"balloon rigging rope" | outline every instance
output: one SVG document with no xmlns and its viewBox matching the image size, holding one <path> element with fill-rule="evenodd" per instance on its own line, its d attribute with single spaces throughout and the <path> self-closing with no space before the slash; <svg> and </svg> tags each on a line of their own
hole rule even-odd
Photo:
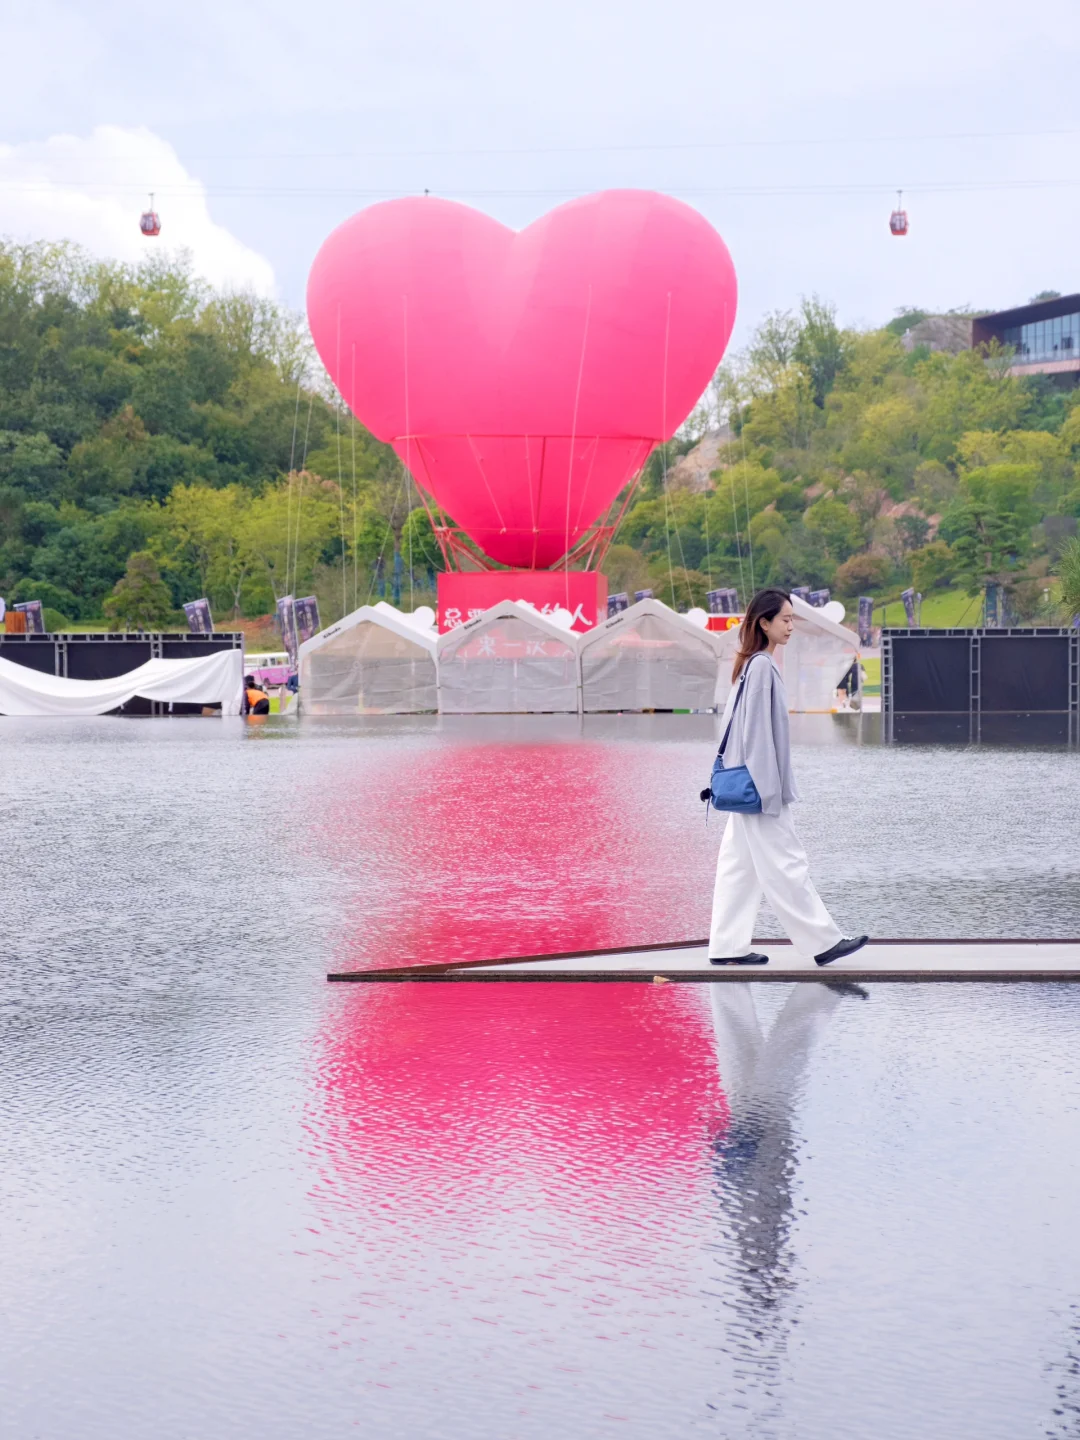
<svg viewBox="0 0 1080 1440">
<path fill-rule="evenodd" d="M 580 397 L 582 385 L 587 342 L 591 318 L 592 286 L 588 287 L 586 314 L 575 395 L 570 446 L 565 512 L 564 545 L 564 568 L 566 576 L 566 608 L 570 610 L 569 599 L 569 565 L 570 503 Z"/>
<path fill-rule="evenodd" d="M 731 498 L 739 571 L 740 583 L 744 601 L 748 601 L 746 591 L 741 542 L 738 520 L 733 470 L 729 467 Z"/>
<path fill-rule="evenodd" d="M 525 454 L 527 485 L 527 489 L 530 505 L 530 515 L 533 539 L 532 554 L 532 568 L 535 568 L 538 533 L 537 513 L 540 494 L 539 487 L 534 495 L 531 462 L 530 436 L 525 434 Z M 537 480 L 542 480 L 542 470 L 544 454 L 541 449 L 541 473 Z"/>
<path fill-rule="evenodd" d="M 582 517 L 599 448 L 599 437 L 593 437 L 591 445 L 591 456 L 588 473 L 582 491 L 575 523 L 575 532 L 579 532 L 582 528 Z"/>
<path fill-rule="evenodd" d="M 665 534 L 670 584 L 673 609 L 677 603 L 674 583 L 671 544 L 671 533 L 674 511 L 669 495 L 667 461 L 667 441 L 663 438 L 667 429 L 667 390 L 671 295 L 668 291 L 665 331 L 662 395 L 661 457 L 662 465 L 662 483 L 665 505 Z M 691 607 L 693 606 L 693 597 L 687 573 L 685 554 L 677 522 L 674 527 L 680 551 L 683 572 Z"/>
<path fill-rule="evenodd" d="M 309 398 L 309 407 L 305 432 L 303 455 L 298 480 L 295 541 L 293 549 L 293 572 L 291 586 L 286 573 L 286 594 L 295 594 L 298 581 L 300 541 L 301 533 L 301 510 L 304 491 L 306 468 L 310 434 L 310 426 L 315 395 L 312 389 Z"/>
<path fill-rule="evenodd" d="M 356 463 L 356 417 L 351 415 L 351 438 L 352 491 L 353 501 L 353 609 L 357 608 L 358 600 L 358 493 Z M 352 397 L 355 402 L 355 377 L 356 349 L 354 341 L 352 347 Z"/>
<path fill-rule="evenodd" d="M 403 308 L 403 352 L 405 392 L 406 463 L 405 468 L 406 492 L 405 500 L 406 518 L 404 523 L 409 527 L 409 567 L 410 601 L 411 608 L 415 609 L 413 594 L 412 539 L 410 520 L 412 509 L 411 486 L 412 482 L 411 465 L 411 437 L 407 318 L 407 294 L 402 296 Z"/>
<path fill-rule="evenodd" d="M 339 499 L 339 514 L 341 549 L 342 619 L 348 613 L 347 592 L 347 575 L 346 556 L 347 550 L 345 524 L 343 471 L 341 439 L 341 411 L 345 401 L 339 389 L 335 406 L 337 463 Z M 340 336 L 340 304 L 337 313 L 337 337 L 336 374 L 341 375 Z"/>
<path fill-rule="evenodd" d="M 302 377 L 298 377 L 290 455 L 289 478 L 287 493 L 287 516 L 286 539 L 285 580 L 287 594 L 292 551 L 292 505 L 296 474 L 295 467 L 296 445 L 298 429 L 298 419 Z"/>
<path fill-rule="evenodd" d="M 398 503 L 405 489 L 406 479 L 408 473 L 403 465 L 402 473 L 397 492 L 391 507 L 386 529 L 375 564 L 372 572 L 365 604 L 370 604 L 377 579 L 380 573 L 387 542 L 393 535 L 393 521 L 396 514 Z"/>
<path fill-rule="evenodd" d="M 753 546 L 752 542 L 750 506 L 748 488 L 748 469 L 744 426 L 740 426 L 740 438 L 742 446 L 744 474 L 744 493 L 747 521 L 747 529 L 750 575 L 751 592 L 756 591 L 754 568 Z"/>
<path fill-rule="evenodd" d="M 708 506 L 708 500 L 706 496 L 703 503 L 703 508 L 704 526 L 706 549 L 706 576 L 709 590 L 712 590 L 713 584 L 711 570 L 711 553 L 709 531 Z"/>
<path fill-rule="evenodd" d="M 482 459 L 470 434 L 466 436 L 472 454 L 496 514 L 502 533 L 507 533 L 507 528 L 496 499 L 492 491 L 483 467 Z"/>
</svg>

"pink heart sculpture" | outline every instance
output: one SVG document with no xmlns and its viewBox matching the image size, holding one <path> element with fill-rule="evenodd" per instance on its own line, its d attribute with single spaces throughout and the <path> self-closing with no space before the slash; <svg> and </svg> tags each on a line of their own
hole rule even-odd
<svg viewBox="0 0 1080 1440">
<path fill-rule="evenodd" d="M 379 439 L 391 443 L 417 481 L 489 557 L 505 565 L 527 568 L 551 567 L 588 531 L 659 442 L 671 437 L 699 399 L 724 352 L 736 316 L 737 288 L 732 260 L 721 237 L 697 211 L 669 197 L 645 191 L 607 191 L 561 205 L 518 233 L 467 206 L 428 197 L 379 203 L 353 216 L 330 235 L 314 260 L 307 290 L 308 317 L 318 353 L 350 409 Z"/>
</svg>

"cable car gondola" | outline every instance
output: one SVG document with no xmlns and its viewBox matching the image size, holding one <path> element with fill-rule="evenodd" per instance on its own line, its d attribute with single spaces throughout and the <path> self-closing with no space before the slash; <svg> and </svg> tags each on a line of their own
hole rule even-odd
<svg viewBox="0 0 1080 1440">
<path fill-rule="evenodd" d="M 891 234 L 898 237 L 906 236 L 909 228 L 907 212 L 902 207 L 902 191 L 897 191 L 897 207 L 890 216 L 889 226 Z"/>
<path fill-rule="evenodd" d="M 160 234 L 161 226 L 160 219 L 153 207 L 154 195 L 150 194 L 150 208 L 140 216 L 140 230 L 145 237 L 155 237 Z"/>
</svg>

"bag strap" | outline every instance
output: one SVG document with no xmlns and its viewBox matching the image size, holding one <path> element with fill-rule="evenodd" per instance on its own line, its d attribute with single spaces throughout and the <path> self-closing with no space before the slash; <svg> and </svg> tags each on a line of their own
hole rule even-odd
<svg viewBox="0 0 1080 1440">
<path fill-rule="evenodd" d="M 719 747 L 718 756 L 723 757 L 742 694 L 749 667 L 758 652 L 753 656 L 749 657 L 740 675 L 739 686 L 729 720 Z"/>
</svg>

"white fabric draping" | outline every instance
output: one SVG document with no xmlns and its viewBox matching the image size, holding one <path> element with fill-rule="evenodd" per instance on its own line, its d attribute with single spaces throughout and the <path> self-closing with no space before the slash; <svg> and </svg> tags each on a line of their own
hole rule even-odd
<svg viewBox="0 0 1080 1440">
<path fill-rule="evenodd" d="M 185 659 L 154 658 L 126 673 L 111 679 L 83 680 L 40 673 L 0 657 L 0 716 L 89 716 L 105 714 L 137 696 L 152 701 L 212 705 L 220 703 L 224 714 L 241 714 L 243 691 L 243 652 L 237 648 Z"/>
</svg>

